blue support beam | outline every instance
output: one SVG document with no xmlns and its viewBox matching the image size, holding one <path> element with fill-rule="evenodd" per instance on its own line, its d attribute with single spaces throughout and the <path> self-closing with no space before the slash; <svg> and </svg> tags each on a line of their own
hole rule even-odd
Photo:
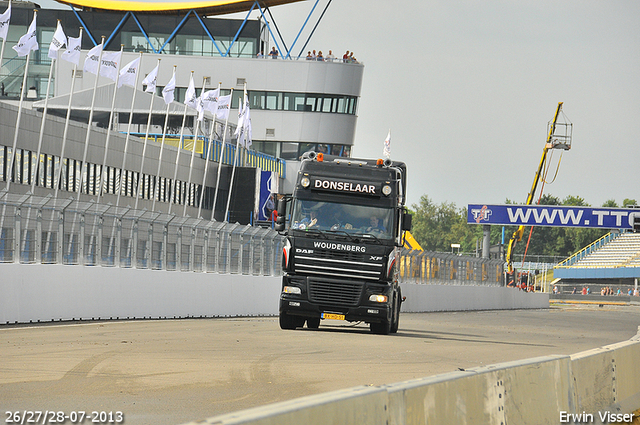
<svg viewBox="0 0 640 425">
<path fill-rule="evenodd" d="M 109 45 L 111 41 L 119 31 L 120 29 L 126 21 L 128 17 L 128 16 L 133 13 L 128 11 L 123 17 L 119 23 L 105 42 L 105 45 L 103 46 L 104 50 Z"/>
<path fill-rule="evenodd" d="M 216 48 L 221 56 L 225 56 L 224 55 L 215 40 L 206 26 L 198 14 L 194 12 L 196 16 L 202 27 L 205 31 Z"/>
<path fill-rule="evenodd" d="M 320 0 L 316 0 L 316 1 L 310 12 L 297 35 L 286 57 L 284 58 L 286 59 L 290 58 L 290 53 L 292 50 L 305 27 L 314 11 L 319 1 Z"/>
<path fill-rule="evenodd" d="M 72 5 L 68 5 L 73 12 L 89 37 L 95 46 L 97 46 L 97 43 L 88 27 L 85 23 Z"/>
<path fill-rule="evenodd" d="M 148 35 L 142 26 L 135 14 L 132 14 L 133 17 L 141 32 L 144 36 L 148 43 L 154 53 L 158 53 L 153 46 L 148 36 Z"/>
<path fill-rule="evenodd" d="M 257 0 L 256 2 L 255 0 L 251 8 L 247 14 L 247 15 L 243 21 L 234 38 L 230 44 L 225 54 L 223 55 L 227 58 L 229 54 L 232 47 L 237 40 L 249 17 L 251 13 L 255 8 L 257 4 Z"/>
</svg>

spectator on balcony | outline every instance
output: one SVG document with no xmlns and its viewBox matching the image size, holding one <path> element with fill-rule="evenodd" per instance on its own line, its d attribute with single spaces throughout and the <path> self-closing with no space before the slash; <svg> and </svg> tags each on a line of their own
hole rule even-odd
<svg viewBox="0 0 640 425">
<path fill-rule="evenodd" d="M 316 59 L 318 61 L 324 61 L 324 58 L 322 54 L 322 51 L 319 51 L 317 56 Z"/>
<path fill-rule="evenodd" d="M 272 49 L 269 55 L 271 58 L 272 59 L 277 59 L 278 57 L 278 52 L 275 47 L 272 47 Z"/>
<path fill-rule="evenodd" d="M 332 54 L 332 50 L 329 50 L 328 55 L 326 57 L 326 61 L 333 62 L 335 60 L 335 56 Z"/>
<path fill-rule="evenodd" d="M 311 55 L 311 51 L 308 51 L 308 55 L 306 56 L 306 60 L 313 60 L 313 56 Z"/>
<path fill-rule="evenodd" d="M 349 58 L 349 53 L 351 53 L 347 50 L 345 54 L 343 56 L 343 62 L 346 63 L 348 62 Z"/>
</svg>

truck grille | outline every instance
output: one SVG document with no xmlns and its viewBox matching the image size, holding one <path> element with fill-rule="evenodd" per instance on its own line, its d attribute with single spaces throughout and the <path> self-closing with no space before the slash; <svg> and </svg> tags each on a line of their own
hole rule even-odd
<svg viewBox="0 0 640 425">
<path fill-rule="evenodd" d="M 313 279 L 309 279 L 309 298 L 311 302 L 322 304 L 349 306 L 358 305 L 364 284 L 355 282 L 349 282 L 321 281 Z"/>
<path fill-rule="evenodd" d="M 342 255 L 338 259 L 332 258 L 331 252 L 317 252 L 310 256 L 295 255 L 295 273 L 302 273 L 310 275 L 319 275 L 337 278 L 347 278 L 376 281 L 381 279 L 383 270 L 382 263 L 378 263 L 362 262 L 363 257 L 354 254 Z"/>
</svg>

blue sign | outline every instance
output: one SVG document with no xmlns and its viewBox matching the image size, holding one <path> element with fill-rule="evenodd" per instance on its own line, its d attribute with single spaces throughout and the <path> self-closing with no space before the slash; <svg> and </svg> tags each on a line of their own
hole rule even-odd
<svg viewBox="0 0 640 425">
<path fill-rule="evenodd" d="M 640 209 L 628 208 L 601 208 L 566 206 L 485 205 L 479 204 L 468 204 L 468 224 L 543 226 L 568 227 L 581 227 L 607 229 L 633 229 L 634 217 L 640 218 Z"/>
</svg>

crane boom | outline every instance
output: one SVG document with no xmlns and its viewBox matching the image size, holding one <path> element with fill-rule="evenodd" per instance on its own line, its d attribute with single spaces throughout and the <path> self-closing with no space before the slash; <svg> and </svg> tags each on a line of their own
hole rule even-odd
<svg viewBox="0 0 640 425">
<path fill-rule="evenodd" d="M 570 149 L 570 144 L 564 143 L 554 143 L 554 137 L 558 118 L 562 108 L 563 102 L 559 102 L 555 115 L 551 123 L 548 136 L 545 144 L 540 162 L 536 172 L 532 186 L 526 201 L 526 205 L 531 205 L 533 201 L 537 187 L 541 177 L 548 151 L 555 148 L 563 149 L 567 150 Z M 525 226 L 521 224 L 513 234 L 508 244 L 506 252 L 507 275 L 512 275 L 514 271 L 512 258 L 515 246 L 522 238 Z"/>
</svg>

